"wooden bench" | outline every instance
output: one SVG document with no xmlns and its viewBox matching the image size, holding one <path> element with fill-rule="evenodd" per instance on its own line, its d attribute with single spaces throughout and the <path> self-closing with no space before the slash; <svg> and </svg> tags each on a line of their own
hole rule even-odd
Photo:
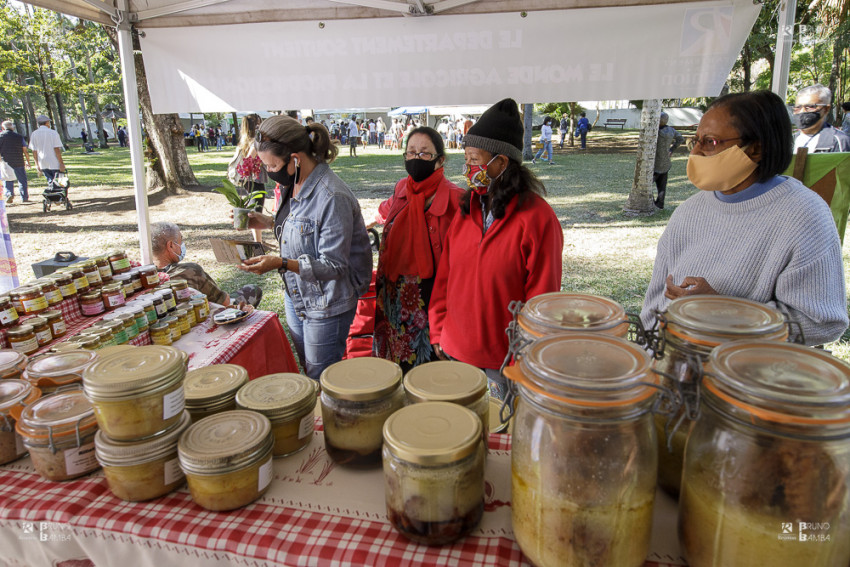
<svg viewBox="0 0 850 567">
<path fill-rule="evenodd" d="M 624 129 L 627 119 L 610 118 L 605 120 L 604 127 L 607 130 L 609 126 L 618 126 L 622 129 Z"/>
</svg>

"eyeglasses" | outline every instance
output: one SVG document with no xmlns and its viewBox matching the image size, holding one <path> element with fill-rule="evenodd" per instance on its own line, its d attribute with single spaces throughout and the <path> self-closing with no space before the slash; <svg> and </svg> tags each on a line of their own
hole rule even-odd
<svg viewBox="0 0 850 567">
<path fill-rule="evenodd" d="M 688 150 L 693 150 L 698 145 L 702 146 L 704 149 L 713 151 L 720 145 L 730 141 L 744 139 L 741 137 L 737 137 L 726 139 L 719 139 L 709 136 L 705 136 L 701 137 L 696 135 L 688 140 L 687 144 Z"/>
<path fill-rule="evenodd" d="M 408 151 L 404 153 L 404 155 L 406 160 L 416 159 L 416 158 L 424 160 L 429 161 L 433 160 L 436 156 L 436 154 L 429 152 L 418 152 Z"/>
<path fill-rule="evenodd" d="M 801 111 L 812 112 L 817 111 L 817 108 L 829 106 L 826 104 L 805 104 L 801 105 L 797 105 L 793 106 L 793 111 L 796 113 L 803 112 Z"/>
</svg>

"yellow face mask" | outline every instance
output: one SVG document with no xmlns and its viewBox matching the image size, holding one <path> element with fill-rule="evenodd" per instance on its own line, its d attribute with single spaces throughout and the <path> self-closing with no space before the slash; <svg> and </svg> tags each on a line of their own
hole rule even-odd
<svg viewBox="0 0 850 567">
<path fill-rule="evenodd" d="M 687 175 L 692 184 L 702 191 L 727 191 L 737 186 L 753 173 L 758 166 L 743 150 L 740 146 L 735 145 L 712 156 L 690 155 L 687 164 Z"/>
</svg>

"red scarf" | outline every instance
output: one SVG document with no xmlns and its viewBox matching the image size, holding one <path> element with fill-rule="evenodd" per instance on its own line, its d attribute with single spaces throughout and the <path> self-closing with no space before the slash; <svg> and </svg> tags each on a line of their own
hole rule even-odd
<svg viewBox="0 0 850 567">
<path fill-rule="evenodd" d="M 395 283 L 401 275 L 416 275 L 424 280 L 434 276 L 433 257 L 425 214 L 425 202 L 433 196 L 444 179 L 443 168 L 440 168 L 422 182 L 414 182 L 410 176 L 407 177 L 405 187 L 408 203 L 396 216 L 387 237 L 383 258 L 386 276 Z"/>
</svg>

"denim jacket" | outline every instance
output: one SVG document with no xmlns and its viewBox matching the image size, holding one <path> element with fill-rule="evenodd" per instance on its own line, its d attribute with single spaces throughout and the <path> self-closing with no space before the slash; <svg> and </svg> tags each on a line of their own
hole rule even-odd
<svg viewBox="0 0 850 567">
<path fill-rule="evenodd" d="M 291 198 L 289 212 L 277 232 L 281 257 L 298 259 L 300 273 L 282 272 L 285 287 L 299 316 L 320 319 L 332 317 L 355 308 L 359 297 L 368 289 L 372 270 L 372 254 L 359 203 L 347 185 L 325 164 L 318 164 L 302 186 L 298 195 Z"/>
</svg>

